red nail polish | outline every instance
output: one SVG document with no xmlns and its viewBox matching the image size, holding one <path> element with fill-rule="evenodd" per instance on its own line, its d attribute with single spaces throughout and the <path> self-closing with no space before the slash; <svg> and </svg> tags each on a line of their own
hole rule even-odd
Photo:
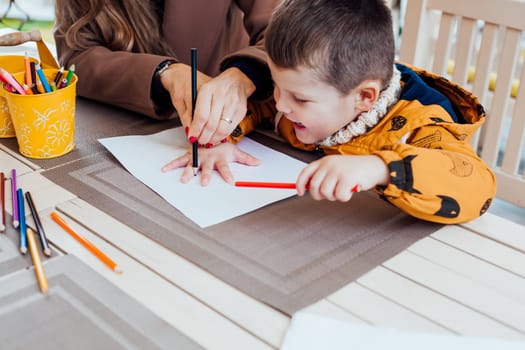
<svg viewBox="0 0 525 350">
<path fill-rule="evenodd" d="M 185 127 L 185 133 L 187 137 L 189 132 L 189 127 Z"/>
<path fill-rule="evenodd" d="M 226 143 L 227 142 L 227 138 L 225 138 L 220 141 L 222 143 Z"/>
<path fill-rule="evenodd" d="M 192 144 L 196 142 L 197 140 L 198 139 L 194 136 L 190 136 L 192 137 L 189 137 L 189 142 Z"/>
<path fill-rule="evenodd" d="M 205 147 L 208 149 L 213 147 L 213 144 L 209 143 L 207 143 Z"/>
</svg>

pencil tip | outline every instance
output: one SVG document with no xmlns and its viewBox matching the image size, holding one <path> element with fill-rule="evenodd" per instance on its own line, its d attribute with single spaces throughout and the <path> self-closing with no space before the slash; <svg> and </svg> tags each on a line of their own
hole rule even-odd
<svg viewBox="0 0 525 350">
<path fill-rule="evenodd" d="M 13 220 L 13 226 L 14 228 L 18 228 L 19 224 L 19 221 L 17 220 Z"/>
<path fill-rule="evenodd" d="M 193 172 L 194 176 L 197 176 L 198 170 L 198 168 L 193 168 Z"/>
<path fill-rule="evenodd" d="M 43 251 L 46 256 L 51 257 L 51 250 L 49 248 L 45 248 Z"/>
<path fill-rule="evenodd" d="M 113 270 L 115 270 L 113 271 L 119 274 L 122 274 L 123 272 L 123 271 L 118 265 L 116 266 L 115 267 Z"/>
<path fill-rule="evenodd" d="M 25 247 L 20 247 L 20 250 L 21 254 L 26 254 L 27 252 L 27 248 Z"/>
<path fill-rule="evenodd" d="M 5 225 L 1 224 L 0 225 L 0 232 L 3 232 L 5 229 Z"/>
</svg>

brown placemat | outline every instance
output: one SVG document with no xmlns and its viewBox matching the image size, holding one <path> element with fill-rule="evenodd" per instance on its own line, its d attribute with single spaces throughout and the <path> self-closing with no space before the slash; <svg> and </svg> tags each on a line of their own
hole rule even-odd
<svg viewBox="0 0 525 350">
<path fill-rule="evenodd" d="M 174 120 L 161 122 L 111 107 L 79 99 L 77 106 L 77 148 L 70 155 L 37 162 L 45 170 L 42 174 L 79 197 L 176 253 L 191 261 L 226 282 L 253 297 L 290 315 L 299 309 L 325 297 L 403 250 L 414 242 L 437 230 L 440 226 L 415 219 L 401 212 L 372 193 L 359 193 L 348 203 L 334 203 L 326 201 L 314 201 L 307 196 L 290 198 L 220 224 L 201 229 L 155 193 L 127 172 L 95 139 L 105 137 L 154 133 L 176 125 Z M 310 161 L 319 155 L 298 151 L 266 135 L 254 134 L 252 139 L 304 161 Z"/>
<path fill-rule="evenodd" d="M 309 196 L 290 198 L 222 223 L 205 228 L 200 228 L 126 171 L 110 154 L 100 153 L 94 156 L 47 171 L 42 174 L 77 195 L 84 200 L 169 249 L 193 262 L 238 289 L 290 315 L 299 309 L 325 297 L 400 252 L 419 239 L 435 231 L 440 226 L 418 220 L 401 212 L 372 193 L 366 192 L 356 194 L 349 203 L 342 203 L 312 200 Z M 229 205 L 226 198 L 223 205 Z"/>
<path fill-rule="evenodd" d="M 71 254 L 50 259 L 44 266 L 50 287 L 47 294 L 40 293 L 36 284 L 33 270 L 23 270 L 0 278 L 0 342 L 2 349 L 76 349 L 203 349 L 199 345 L 158 317 L 135 300 L 113 285 Z"/>
</svg>

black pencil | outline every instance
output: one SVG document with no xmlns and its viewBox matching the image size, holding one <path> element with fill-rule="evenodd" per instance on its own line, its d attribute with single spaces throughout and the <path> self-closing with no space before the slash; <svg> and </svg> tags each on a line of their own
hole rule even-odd
<svg viewBox="0 0 525 350">
<path fill-rule="evenodd" d="M 37 211 L 29 191 L 28 190 L 25 194 L 30 210 L 36 226 L 37 231 L 39 235 L 42 248 L 44 254 L 49 257 L 51 256 L 51 251 L 48 244 L 46 236 Z"/>
<path fill-rule="evenodd" d="M 63 75 L 64 69 L 64 67 L 62 66 L 57 73 L 53 81 L 54 81 L 56 87 L 58 87 Z"/>
<path fill-rule="evenodd" d="M 192 96 L 192 121 L 193 119 L 196 102 L 197 96 L 197 49 L 192 47 L 191 52 L 191 74 Z M 192 164 L 194 176 L 196 176 L 198 172 L 198 140 L 195 140 L 192 145 Z"/>
<path fill-rule="evenodd" d="M 30 87 L 32 90 L 34 94 L 39 94 L 40 92 L 37 87 L 36 73 L 35 62 L 30 61 L 30 71 L 32 82 L 32 86 Z"/>
</svg>

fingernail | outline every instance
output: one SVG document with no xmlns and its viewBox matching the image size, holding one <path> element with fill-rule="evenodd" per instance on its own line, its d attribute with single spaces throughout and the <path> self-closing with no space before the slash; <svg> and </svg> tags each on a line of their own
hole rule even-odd
<svg viewBox="0 0 525 350">
<path fill-rule="evenodd" d="M 208 149 L 213 147 L 213 144 L 209 143 L 208 143 L 204 146 Z"/>
<path fill-rule="evenodd" d="M 186 126 L 185 129 L 185 133 L 187 137 L 189 132 L 189 127 Z"/>
<path fill-rule="evenodd" d="M 197 140 L 198 139 L 194 136 L 190 136 L 192 137 L 189 137 L 189 142 L 192 144 L 196 142 Z"/>
<path fill-rule="evenodd" d="M 226 143 L 227 142 L 227 138 L 225 138 L 220 141 L 222 143 Z"/>
<path fill-rule="evenodd" d="M 205 148 L 205 145 L 203 144 L 198 144 L 198 148 Z"/>
</svg>

